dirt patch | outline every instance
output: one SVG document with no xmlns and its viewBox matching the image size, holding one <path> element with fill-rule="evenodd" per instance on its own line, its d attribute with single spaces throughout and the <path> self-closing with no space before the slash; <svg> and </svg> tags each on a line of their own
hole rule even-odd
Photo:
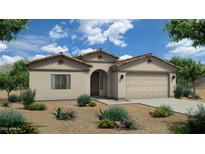
<svg viewBox="0 0 205 154">
<path fill-rule="evenodd" d="M 75 101 L 52 101 L 48 102 L 40 102 L 47 105 L 48 109 L 44 111 L 32 111 L 24 110 L 22 104 L 18 103 L 13 103 L 10 108 L 11 108 L 22 113 L 27 119 L 30 122 L 34 125 L 37 126 L 41 133 L 52 134 L 61 134 L 68 133 L 77 134 L 81 133 L 86 134 L 99 134 L 103 133 L 110 134 L 114 133 L 117 134 L 127 134 L 132 133 L 130 134 L 143 133 L 173 133 L 169 129 L 172 124 L 178 122 L 186 120 L 186 117 L 183 115 L 175 113 L 173 116 L 166 118 L 154 118 L 149 115 L 149 111 L 152 111 L 154 108 L 136 104 L 119 105 L 125 108 L 140 127 L 140 129 L 136 130 L 129 130 L 107 129 L 101 129 L 97 128 L 98 120 L 96 116 L 97 112 L 101 109 L 103 110 L 109 107 L 109 106 L 99 103 L 98 102 L 96 107 L 78 107 Z M 76 111 L 78 117 L 73 121 L 66 121 L 56 120 L 52 114 L 56 108 L 61 107 L 67 109 L 71 109 Z M 0 107 L 0 111 L 4 109 L 4 107 Z"/>
</svg>

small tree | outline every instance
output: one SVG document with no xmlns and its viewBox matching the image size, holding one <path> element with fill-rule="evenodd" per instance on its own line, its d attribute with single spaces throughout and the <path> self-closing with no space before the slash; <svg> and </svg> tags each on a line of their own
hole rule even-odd
<svg viewBox="0 0 205 154">
<path fill-rule="evenodd" d="M 16 86 L 17 87 L 15 82 L 11 75 L 10 76 L 10 72 L 6 71 L 2 72 L 0 72 L 0 88 L 1 90 L 5 90 L 7 93 L 7 98 L 9 103 L 9 99 L 10 93 L 11 91 L 16 90 Z"/>
<path fill-rule="evenodd" d="M 192 60 L 192 59 L 188 60 L 190 61 L 190 63 L 184 67 L 184 73 L 185 71 L 184 75 L 192 85 L 193 91 L 193 97 L 195 97 L 195 93 L 196 89 L 195 85 L 195 81 L 201 77 L 203 74 L 204 76 L 205 70 L 204 68 L 200 63 L 199 61 L 198 63 Z"/>
<path fill-rule="evenodd" d="M 169 61 L 172 63 L 178 66 L 180 66 L 180 68 L 177 72 L 177 83 L 180 85 L 186 86 L 188 84 L 192 84 L 193 92 L 193 98 L 195 95 L 195 84 L 196 80 L 200 78 L 205 72 L 205 68 L 199 63 L 201 62 L 195 62 L 194 60 L 185 58 L 178 57 L 174 57 Z"/>
<path fill-rule="evenodd" d="M 21 90 L 20 91 L 21 94 L 23 89 L 27 89 L 28 87 L 29 76 L 28 69 L 26 63 L 26 61 L 24 60 L 20 60 L 16 62 L 12 65 L 10 73 L 11 77 L 12 76 L 16 83 L 17 87 L 17 89 Z"/>
</svg>

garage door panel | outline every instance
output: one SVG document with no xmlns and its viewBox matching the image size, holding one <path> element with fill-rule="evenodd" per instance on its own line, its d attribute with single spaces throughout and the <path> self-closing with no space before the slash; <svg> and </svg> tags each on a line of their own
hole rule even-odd
<svg viewBox="0 0 205 154">
<path fill-rule="evenodd" d="M 155 98 L 164 97 L 168 97 L 168 74 L 156 73 L 128 73 L 126 79 L 126 97 L 129 98 Z"/>
</svg>

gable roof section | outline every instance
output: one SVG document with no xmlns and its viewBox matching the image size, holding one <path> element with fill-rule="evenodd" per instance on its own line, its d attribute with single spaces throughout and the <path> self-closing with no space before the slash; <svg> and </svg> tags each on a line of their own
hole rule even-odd
<svg viewBox="0 0 205 154">
<path fill-rule="evenodd" d="M 35 63 L 44 61 L 52 59 L 58 57 L 63 57 L 70 60 L 80 63 L 89 67 L 92 67 L 92 65 L 88 64 L 85 62 L 73 57 L 68 56 L 62 53 L 57 54 L 53 55 L 38 59 L 34 60 L 28 62 L 28 65 L 34 64 Z"/>
<path fill-rule="evenodd" d="M 102 53 L 110 56 L 116 59 L 118 59 L 120 58 L 116 56 L 107 52 L 103 51 L 102 49 L 98 49 L 98 50 L 91 52 L 83 54 L 80 55 L 75 58 L 80 58 L 91 55 L 94 55 L 98 53 Z"/>
<path fill-rule="evenodd" d="M 172 66 L 173 67 L 177 68 L 178 70 L 179 67 L 167 61 L 161 59 L 155 56 L 151 53 L 147 53 L 149 54 L 146 54 L 138 56 L 123 60 L 119 60 L 118 63 L 117 61 L 115 65 L 111 66 L 111 69 L 115 69 L 119 67 L 124 65 L 129 64 L 136 61 L 143 60 L 145 58 L 153 57 L 157 59 L 162 62 Z"/>
</svg>

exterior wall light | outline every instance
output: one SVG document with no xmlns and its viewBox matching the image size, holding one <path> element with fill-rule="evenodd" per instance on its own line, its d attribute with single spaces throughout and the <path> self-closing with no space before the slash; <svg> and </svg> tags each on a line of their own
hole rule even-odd
<svg viewBox="0 0 205 154">
<path fill-rule="evenodd" d="M 175 74 L 174 76 L 173 74 L 171 79 L 174 80 L 176 78 Z"/>
<path fill-rule="evenodd" d="M 120 80 L 123 80 L 124 79 L 124 75 L 121 75 L 120 78 Z"/>
</svg>

